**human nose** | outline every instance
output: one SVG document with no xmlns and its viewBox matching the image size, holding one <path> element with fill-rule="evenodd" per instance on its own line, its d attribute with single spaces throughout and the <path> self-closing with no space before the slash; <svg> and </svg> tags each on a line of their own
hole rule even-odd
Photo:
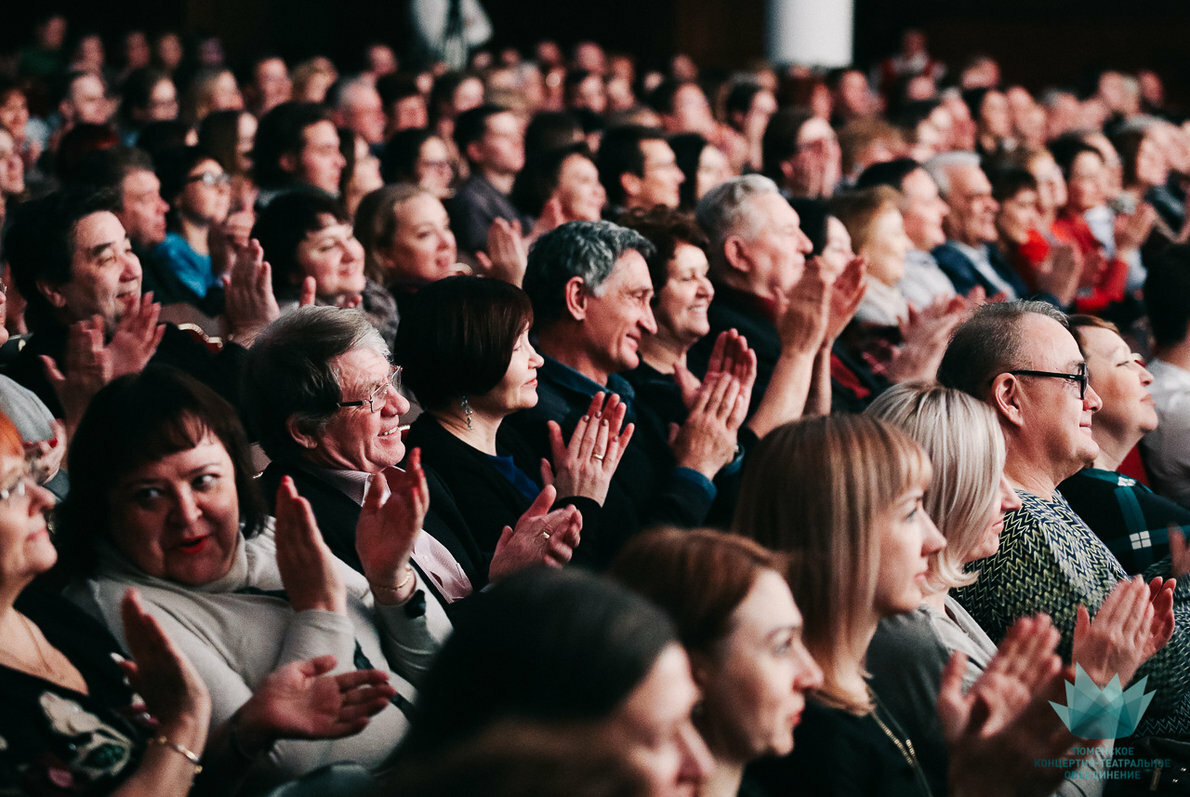
<svg viewBox="0 0 1190 797">
<path fill-rule="evenodd" d="M 938 530 L 933 521 L 923 510 L 919 513 L 923 519 L 923 533 L 922 556 L 929 556 L 945 548 L 946 540 Z"/>
<path fill-rule="evenodd" d="M 529 361 L 530 366 L 534 368 L 541 368 L 544 364 L 544 357 L 531 345 L 529 345 L 530 356 Z"/>
<path fill-rule="evenodd" d="M 679 772 L 679 783 L 703 783 L 712 771 L 713 760 L 704 740 L 692 724 L 688 723 L 680 733 L 679 743 L 681 747 L 682 762 Z"/>
<path fill-rule="evenodd" d="M 55 496 L 47 489 L 36 483 L 32 476 L 26 476 L 26 484 L 25 486 L 26 494 L 29 500 L 29 515 L 42 513 L 46 509 L 52 507 L 56 504 Z"/>
<path fill-rule="evenodd" d="M 644 310 L 640 322 L 641 327 L 647 332 L 654 335 L 658 332 L 657 324 L 651 307 L 646 306 Z"/>
<path fill-rule="evenodd" d="M 1138 361 L 1136 363 L 1140 370 L 1140 379 L 1142 386 L 1147 387 L 1154 381 L 1153 375 L 1147 369 L 1147 368 Z"/>
<path fill-rule="evenodd" d="M 795 680 L 795 690 L 803 693 L 819 688 L 822 684 L 824 679 L 823 672 L 804 645 L 800 642 L 797 643 L 798 671 Z"/>
<path fill-rule="evenodd" d="M 1102 407 L 1102 402 L 1101 397 L 1097 394 L 1092 386 L 1088 383 L 1086 387 L 1086 391 L 1083 400 L 1083 408 L 1089 410 L 1093 413 L 1099 411 Z"/>
<path fill-rule="evenodd" d="M 141 267 L 139 259 L 130 249 L 124 254 L 123 261 L 123 270 L 120 278 L 122 282 L 128 282 L 141 277 Z"/>
<path fill-rule="evenodd" d="M 177 492 L 171 514 L 171 519 L 179 526 L 186 526 L 197 520 L 201 516 L 201 511 L 193 493 L 186 487 Z"/>
<path fill-rule="evenodd" d="M 396 386 L 390 383 L 386 388 L 385 402 L 381 410 L 382 413 L 388 415 L 402 415 L 410 411 L 411 405 Z"/>
<path fill-rule="evenodd" d="M 1022 504 L 1020 497 L 1012 487 L 1006 476 L 1002 475 L 999 482 L 1000 496 L 1000 509 L 1002 513 L 1012 511 L 1021 508 Z"/>
<path fill-rule="evenodd" d="M 798 251 L 804 254 L 808 254 L 813 251 L 813 244 L 806 234 L 799 227 L 797 232 L 798 236 Z"/>
</svg>

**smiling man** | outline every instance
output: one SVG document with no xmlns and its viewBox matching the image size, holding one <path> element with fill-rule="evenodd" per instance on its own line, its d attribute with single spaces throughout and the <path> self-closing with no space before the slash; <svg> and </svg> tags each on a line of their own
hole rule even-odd
<svg viewBox="0 0 1190 797">
<path fill-rule="evenodd" d="M 979 562 L 979 581 L 958 591 L 956 596 L 994 641 L 1000 641 L 1016 618 L 1046 613 L 1063 636 L 1058 652 L 1069 661 L 1079 606 L 1085 606 L 1093 615 L 1117 583 L 1128 576 L 1118 560 L 1070 506 L 1057 488 L 1063 480 L 1094 462 L 1101 450 L 1092 435 L 1092 419 L 1103 403 L 1087 378 L 1087 363 L 1063 315 L 1046 303 L 1024 301 L 986 304 L 956 330 L 938 371 L 939 381 L 988 403 L 997 417 L 1006 442 L 1005 474 L 1020 496 L 1022 507 L 1006 513 L 998 553 Z M 1142 666 L 1137 676 L 1149 675 L 1148 688 L 1157 692 L 1142 724 L 1141 732 L 1185 738 L 1190 732 L 1190 675 L 1185 668 L 1186 623 L 1190 621 L 1190 607 L 1178 596 L 1174 597 L 1174 638 Z M 1147 577 L 1171 575 L 1167 559 L 1144 573 Z"/>
<path fill-rule="evenodd" d="M 614 529 L 615 538 L 597 540 L 598 556 L 613 553 L 618 543 L 650 522 L 667 522 L 690 526 L 702 523 L 717 491 L 710 480 L 734 458 L 735 432 L 726 430 L 723 419 L 684 423 L 672 444 L 655 430 L 666 427 L 646 415 L 648 408 L 636 405 L 634 390 L 620 374 L 638 366 L 641 337 L 658 331 L 652 308 L 653 287 L 645 257 L 653 252 L 653 245 L 638 233 L 608 222 L 570 222 L 540 237 L 530 253 L 524 284 L 534 307 L 537 348 L 546 361 L 539 371 L 537 407 L 511 415 L 508 420 L 544 459 L 551 455 L 545 422 L 556 421 L 567 439 L 597 392 L 615 392 L 629 408 L 628 421 L 636 421 L 636 431 L 619 465 L 605 507 L 620 521 Z"/>
<path fill-rule="evenodd" d="M 145 351 L 123 335 L 118 343 L 111 343 L 120 321 L 130 314 L 142 313 L 142 265 L 133 251 L 128 233 L 116 214 L 118 204 L 106 194 L 83 194 L 57 193 L 17 208 L 5 239 L 5 250 L 18 290 L 28 303 L 24 316 L 32 334 L 18 356 L 7 368 L 7 375 L 34 391 L 58 418 L 63 416 L 63 407 L 45 375 L 41 356 L 50 356 L 65 370 L 69 326 L 96 317 L 101 320 L 117 374 L 138 370 L 148 362 L 177 366 L 210 386 L 235 404 L 238 400 L 239 371 L 246 350 L 234 343 L 226 342 L 217 354 L 172 324 L 165 324 L 159 344 Z"/>
</svg>

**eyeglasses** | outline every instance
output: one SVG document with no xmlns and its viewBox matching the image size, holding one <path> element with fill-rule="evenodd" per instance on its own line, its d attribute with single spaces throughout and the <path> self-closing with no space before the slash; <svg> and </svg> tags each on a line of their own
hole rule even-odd
<svg viewBox="0 0 1190 797">
<path fill-rule="evenodd" d="M 1061 379 L 1078 383 L 1080 400 L 1085 399 L 1088 382 L 1086 363 L 1081 361 L 1076 367 L 1076 374 L 1020 369 L 1005 372 L 1017 376 L 1025 376 Z"/>
<path fill-rule="evenodd" d="M 225 173 L 204 172 L 200 174 L 191 176 L 187 178 L 187 183 L 201 182 L 205 186 L 210 187 L 221 186 L 230 184 L 231 178 Z"/>
<path fill-rule="evenodd" d="M 12 482 L 0 489 L 0 503 L 8 503 L 10 498 L 15 497 L 20 497 L 26 495 L 27 489 L 27 484 L 31 475 L 29 469 L 24 469 Z"/>
<path fill-rule="evenodd" d="M 370 412 L 380 412 L 387 402 L 389 387 L 399 392 L 401 388 L 401 378 L 402 368 L 398 366 L 392 366 L 388 377 L 384 383 L 376 386 L 368 398 L 364 400 L 346 401 L 337 402 L 335 406 L 340 408 L 361 407 L 367 406 Z"/>
</svg>

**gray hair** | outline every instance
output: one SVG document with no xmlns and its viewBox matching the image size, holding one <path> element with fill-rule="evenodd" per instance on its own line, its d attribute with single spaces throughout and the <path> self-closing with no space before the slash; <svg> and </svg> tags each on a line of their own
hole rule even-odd
<svg viewBox="0 0 1190 797">
<path fill-rule="evenodd" d="M 951 192 L 950 178 L 951 171 L 958 167 L 981 167 L 981 160 L 979 154 L 967 151 L 957 150 L 939 154 L 929 159 L 923 166 L 937 184 L 941 195 L 945 200 Z"/>
<path fill-rule="evenodd" d="M 904 430 L 926 450 L 933 466 L 931 481 L 924 498 L 926 511 L 947 540 L 946 547 L 931 557 L 930 586 L 937 591 L 974 584 L 978 573 L 964 570 L 964 566 L 971 553 L 984 537 L 987 517 L 999 506 L 999 480 L 1006 458 L 1004 438 L 996 417 L 989 406 L 962 392 L 933 383 L 909 383 L 896 385 L 882 393 L 864 412 Z"/>
<path fill-rule="evenodd" d="M 342 400 L 341 372 L 331 362 L 336 358 L 355 349 L 369 349 L 389 360 L 390 353 L 380 334 L 361 311 L 333 307 L 312 306 L 297 308 L 284 314 L 264 330 L 249 350 L 242 377 L 242 412 L 247 426 L 260 442 L 267 455 L 273 459 L 295 458 L 302 452 L 286 426 L 293 416 L 307 433 L 318 435 L 338 410 L 337 403 Z"/>
<path fill-rule="evenodd" d="M 562 225 L 540 237 L 530 249 L 522 289 L 530 296 L 537 326 L 545 327 L 563 318 L 565 311 L 564 285 L 575 277 L 581 278 L 585 287 L 599 297 L 617 261 L 628 251 L 637 251 L 646 259 L 654 254 L 654 248 L 650 241 L 637 232 L 606 221 L 574 221 Z"/>
<path fill-rule="evenodd" d="M 990 385 L 997 375 L 1020 366 L 1024 341 L 1019 332 L 1020 323 L 1029 314 L 1043 315 L 1056 321 L 1065 328 L 1069 328 L 1066 316 L 1051 305 L 1040 301 L 1021 300 L 1012 302 L 1000 302 L 981 305 L 971 317 L 957 327 L 944 354 L 937 373 L 938 381 L 947 387 L 960 390 L 982 401 L 988 398 Z"/>
<path fill-rule="evenodd" d="M 762 219 L 750 210 L 752 199 L 757 196 L 772 193 L 780 196 L 780 191 L 776 183 L 768 177 L 756 174 L 749 174 L 729 180 L 713 188 L 699 201 L 695 212 L 697 222 L 709 239 L 710 262 L 713 266 L 723 258 L 723 248 L 727 238 L 735 235 L 751 241 L 758 234 Z"/>
</svg>

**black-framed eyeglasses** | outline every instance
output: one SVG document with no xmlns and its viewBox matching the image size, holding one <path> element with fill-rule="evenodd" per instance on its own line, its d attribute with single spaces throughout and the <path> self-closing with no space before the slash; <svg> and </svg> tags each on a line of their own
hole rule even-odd
<svg viewBox="0 0 1190 797">
<path fill-rule="evenodd" d="M 383 384 L 377 385 L 366 400 L 342 401 L 336 403 L 336 407 L 342 408 L 359 407 L 367 406 L 370 412 L 379 412 L 387 402 L 389 388 L 394 389 L 399 392 L 401 387 L 401 378 L 402 368 L 398 366 L 391 366 L 389 376 Z"/>
<path fill-rule="evenodd" d="M 1075 382 L 1079 388 L 1079 400 L 1085 399 L 1088 382 L 1086 362 L 1080 362 L 1076 367 L 1076 374 L 1022 369 L 1012 370 L 1005 372 L 1017 376 L 1027 376 L 1045 378 L 1055 378 Z"/>
</svg>

